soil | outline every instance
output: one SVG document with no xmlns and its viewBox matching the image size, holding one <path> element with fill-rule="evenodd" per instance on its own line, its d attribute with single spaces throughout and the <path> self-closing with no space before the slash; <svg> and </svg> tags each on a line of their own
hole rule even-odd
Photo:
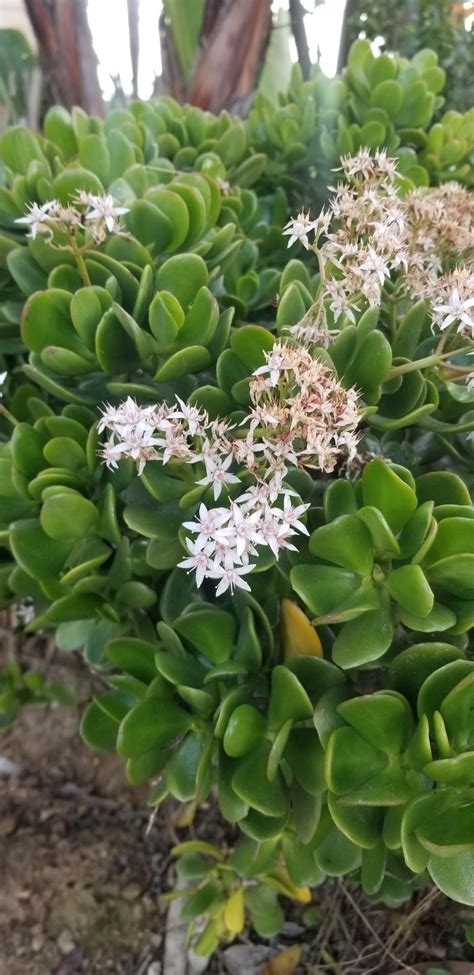
<svg viewBox="0 0 474 975">
<path fill-rule="evenodd" d="M 0 779 L 0 975 L 167 975 L 162 966 L 167 907 L 160 900 L 160 894 L 174 885 L 174 873 L 169 851 L 172 844 L 191 835 L 217 842 L 232 842 L 212 806 L 199 810 L 191 828 L 177 828 L 179 810 L 176 804 L 166 804 L 153 819 L 146 805 L 146 790 L 129 788 L 125 781 L 122 761 L 115 756 L 94 754 L 82 744 L 78 731 L 80 714 L 93 692 L 95 680 L 76 655 L 63 655 L 34 641 L 21 651 L 22 660 L 47 670 L 48 679 L 64 681 L 75 692 L 77 704 L 24 709 L 12 727 L 0 737 L 0 756 L 18 765 L 18 773 Z M 436 892 L 421 892 L 413 903 L 394 912 L 365 902 L 362 895 L 345 883 L 331 881 L 315 892 L 313 927 L 303 924 L 301 908 L 291 906 L 283 934 L 270 943 L 273 953 L 298 942 L 303 948 L 299 972 L 338 975 L 383 975 L 428 958 L 433 963 L 449 958 L 474 962 L 474 950 L 465 946 L 464 927 L 474 922 L 474 911 L 457 907 Z M 225 948 L 210 960 L 209 973 L 233 972 L 231 954 L 242 975 L 259 972 L 262 948 L 246 937 L 235 943 L 226 959 Z"/>
</svg>

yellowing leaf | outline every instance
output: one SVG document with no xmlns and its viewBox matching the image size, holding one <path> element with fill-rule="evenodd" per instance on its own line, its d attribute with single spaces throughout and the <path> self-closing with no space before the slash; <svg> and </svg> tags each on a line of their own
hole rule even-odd
<svg viewBox="0 0 474 975">
<path fill-rule="evenodd" d="M 297 886 L 295 885 L 293 889 L 292 896 L 297 900 L 301 902 L 306 904 L 311 902 L 311 892 L 309 886 Z"/>
<path fill-rule="evenodd" d="M 281 605 L 280 620 L 281 624 L 284 658 L 288 659 L 296 656 L 303 655 L 322 657 L 323 653 L 321 642 L 317 633 L 311 625 L 304 612 L 293 602 L 284 598 Z"/>
<path fill-rule="evenodd" d="M 224 909 L 223 916 L 224 922 L 228 930 L 234 934 L 240 933 L 243 929 L 245 920 L 244 909 L 244 897 L 243 888 L 241 887 L 236 890 L 226 902 Z"/>
<path fill-rule="evenodd" d="M 264 965 L 264 975 L 293 975 L 299 963 L 302 949 L 299 945 L 294 945 L 278 954 Z"/>
<path fill-rule="evenodd" d="M 183 805 L 175 822 L 175 826 L 179 828 L 183 828 L 191 826 L 194 820 L 198 806 L 197 800 L 193 800 Z"/>
<path fill-rule="evenodd" d="M 210 856 L 220 861 L 224 859 L 223 854 L 214 846 L 206 841 L 196 840 L 190 840 L 179 844 L 172 848 L 171 852 L 173 856 L 179 856 L 191 853 L 199 853 Z"/>
<path fill-rule="evenodd" d="M 297 886 L 291 879 L 288 873 L 284 867 L 278 867 L 264 878 L 268 885 L 276 889 L 281 893 L 288 897 L 295 899 L 303 903 L 311 903 L 311 892 L 309 886 Z"/>
</svg>

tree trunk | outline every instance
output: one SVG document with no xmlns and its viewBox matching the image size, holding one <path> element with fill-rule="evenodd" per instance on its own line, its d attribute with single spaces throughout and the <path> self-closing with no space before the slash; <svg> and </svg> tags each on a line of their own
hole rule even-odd
<svg viewBox="0 0 474 975">
<path fill-rule="evenodd" d="M 132 89 L 134 97 L 138 98 L 138 81 L 139 59 L 139 12 L 140 0 L 127 0 L 128 27 L 129 29 L 129 42 L 132 71 Z"/>
<path fill-rule="evenodd" d="M 213 112 L 218 112 L 227 107 L 245 102 L 254 90 L 258 73 L 269 39 L 272 21 L 271 12 L 271 0 L 207 0 L 194 66 L 190 83 L 186 86 L 179 64 L 170 30 L 165 17 L 160 18 L 160 33 L 162 45 L 163 76 L 159 91 L 165 91 L 177 98 Z"/>
<path fill-rule="evenodd" d="M 156 78 L 153 92 L 154 96 L 164 95 L 168 95 L 180 102 L 186 101 L 183 75 L 180 66 L 173 38 L 172 33 L 167 23 L 164 11 L 162 11 L 159 18 L 159 30 L 162 65 L 162 74 Z"/>
<path fill-rule="evenodd" d="M 218 112 L 233 101 L 247 97 L 254 89 L 257 73 L 268 43 L 271 27 L 271 0 L 222 0 L 208 37 L 206 47 L 201 49 L 189 91 L 189 100 L 194 104 L 214 112 Z"/>
<path fill-rule="evenodd" d="M 92 39 L 87 17 L 86 0 L 25 0 L 25 4 L 34 32 L 37 37 L 47 99 L 50 104 L 60 104 L 68 108 L 78 105 L 89 113 L 102 115 L 104 108 L 97 75 L 97 58 L 93 48 Z"/>
<path fill-rule="evenodd" d="M 311 62 L 304 20 L 305 11 L 300 0 L 290 0 L 290 4 L 289 8 L 290 12 L 291 27 L 297 50 L 298 60 L 304 80 L 309 80 L 311 69 Z"/>
<path fill-rule="evenodd" d="M 342 23 L 337 66 L 337 73 L 340 74 L 346 65 L 349 49 L 354 39 L 350 27 L 350 23 L 352 19 L 356 14 L 360 5 L 360 0 L 346 0 L 346 4 Z"/>
</svg>

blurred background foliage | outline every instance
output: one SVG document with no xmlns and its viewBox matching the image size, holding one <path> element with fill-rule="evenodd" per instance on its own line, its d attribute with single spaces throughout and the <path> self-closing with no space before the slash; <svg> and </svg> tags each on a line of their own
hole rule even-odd
<svg viewBox="0 0 474 975">
<path fill-rule="evenodd" d="M 474 101 L 474 79 L 472 70 L 474 63 L 474 31 L 467 29 L 474 10 L 474 4 L 457 2 L 450 0 L 393 0 L 389 5 L 383 0 L 347 0 L 338 59 L 338 71 L 343 69 L 351 43 L 357 38 L 363 36 L 376 43 L 381 51 L 396 52 L 409 59 L 420 49 L 428 47 L 436 51 L 440 65 L 446 72 L 446 84 L 444 92 L 447 107 L 462 111 L 471 107 Z"/>
<path fill-rule="evenodd" d="M 333 47 L 339 39 L 338 74 L 346 63 L 349 47 L 356 38 L 367 37 L 375 50 L 410 58 L 421 48 L 429 47 L 437 53 L 439 64 L 446 71 L 445 107 L 463 111 L 474 102 L 472 67 L 474 60 L 473 4 L 450 0 L 394 0 L 390 5 L 383 0 L 346 0 L 346 4 L 313 0 L 156 0 L 156 20 L 162 66 L 154 81 L 153 95 L 166 95 L 217 113 L 225 107 L 234 114 L 247 115 L 258 90 L 277 102 L 281 92 L 287 91 L 293 61 L 298 60 L 304 80 L 309 78 L 330 40 Z M 0 28 L 6 24 L 25 29 L 28 39 L 18 30 L 0 29 L 0 126 L 24 121 L 38 129 L 49 105 L 79 106 L 92 114 L 102 116 L 110 108 L 124 107 L 129 99 L 139 97 L 139 74 L 148 53 L 143 49 L 143 34 L 139 28 L 144 9 L 143 0 L 126 0 L 126 20 L 131 78 L 130 92 L 120 76 L 108 77 L 113 95 L 104 100 L 97 69 L 104 70 L 95 49 L 97 40 L 92 29 L 95 0 L 9 0 L 0 16 Z M 325 8 L 326 25 L 315 15 L 320 7 Z M 229 52 L 238 47 L 238 56 L 229 58 Z"/>
</svg>

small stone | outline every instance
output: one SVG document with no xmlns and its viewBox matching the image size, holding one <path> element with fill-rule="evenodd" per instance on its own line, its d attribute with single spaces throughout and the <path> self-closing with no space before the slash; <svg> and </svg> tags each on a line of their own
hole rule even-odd
<svg viewBox="0 0 474 975">
<path fill-rule="evenodd" d="M 142 921 L 145 912 L 143 906 L 139 903 L 134 903 L 132 914 L 135 921 L 138 922 Z"/>
<path fill-rule="evenodd" d="M 11 816 L 4 816 L 0 821 L 0 836 L 7 836 L 11 835 L 14 831 L 16 827 L 17 823 L 15 817 Z"/>
<path fill-rule="evenodd" d="M 155 933 L 151 935 L 150 941 L 153 947 L 157 948 L 161 947 L 163 940 L 163 935 L 159 933 Z"/>
<path fill-rule="evenodd" d="M 161 975 L 162 969 L 161 962 L 155 961 L 148 966 L 147 970 L 146 975 Z"/>
<path fill-rule="evenodd" d="M 117 899 L 120 895 L 120 889 L 119 885 L 111 882 L 107 882 L 100 885 L 100 886 L 95 892 L 95 896 L 98 901 L 103 901 L 107 899 Z"/>
<path fill-rule="evenodd" d="M 138 899 L 142 892 L 141 888 L 138 884 L 130 883 L 123 889 L 122 894 L 123 899 L 132 902 Z"/>
<path fill-rule="evenodd" d="M 22 771 L 22 767 L 16 763 L 12 761 L 6 756 L 0 755 L 0 777 L 7 778 L 15 778 L 21 775 Z"/>
<path fill-rule="evenodd" d="M 60 934 L 57 939 L 57 944 L 62 954 L 66 955 L 73 951 L 75 947 L 75 944 L 69 931 L 65 928 Z"/>
<path fill-rule="evenodd" d="M 281 933 L 286 937 L 292 939 L 296 939 L 300 937 L 305 932 L 305 928 L 301 925 L 294 922 L 285 922 L 282 929 Z"/>
<path fill-rule="evenodd" d="M 223 959 L 225 968 L 229 975 L 242 975 L 243 971 L 247 975 L 259 975 L 263 963 L 274 953 L 271 948 L 261 945 L 248 944 L 250 945 L 233 945 L 223 952 Z"/>
<path fill-rule="evenodd" d="M 37 953 L 42 950 L 45 942 L 44 934 L 38 934 L 33 937 L 31 943 L 31 948 L 34 953 Z"/>
</svg>

